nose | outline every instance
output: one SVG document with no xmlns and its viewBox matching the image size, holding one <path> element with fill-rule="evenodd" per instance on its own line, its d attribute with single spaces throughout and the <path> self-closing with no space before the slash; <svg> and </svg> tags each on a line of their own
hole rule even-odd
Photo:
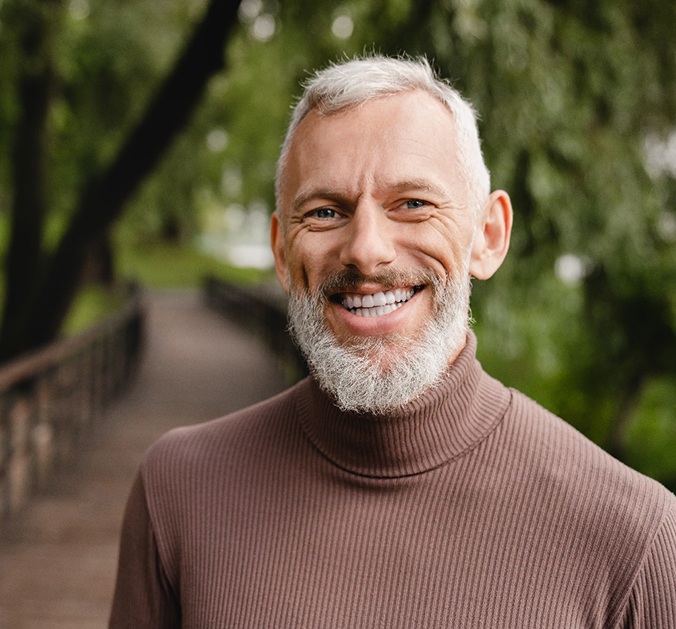
<svg viewBox="0 0 676 629">
<path fill-rule="evenodd" d="M 383 209 L 375 203 L 361 202 L 356 208 L 345 233 L 346 239 L 341 249 L 340 256 L 340 261 L 344 266 L 353 268 L 359 271 L 364 275 L 372 275 L 383 267 L 393 262 L 396 256 L 396 250 L 393 238 L 392 226 L 387 218 Z"/>
</svg>

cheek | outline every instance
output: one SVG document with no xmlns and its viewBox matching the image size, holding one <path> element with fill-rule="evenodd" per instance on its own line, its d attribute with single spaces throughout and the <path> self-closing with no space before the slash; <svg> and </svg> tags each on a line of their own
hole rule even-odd
<svg viewBox="0 0 676 629">
<path fill-rule="evenodd" d="M 430 269 L 440 278 L 453 277 L 465 272 L 468 264 L 471 247 L 471 242 L 466 242 L 462 239 L 457 237 L 450 237 L 438 231 L 435 231 L 408 242 L 406 248 L 416 261 L 416 263 Z"/>
<path fill-rule="evenodd" d="M 327 261 L 328 256 L 322 253 L 319 248 L 296 246 L 290 246 L 287 256 L 288 266 L 288 276 L 291 289 L 309 290 L 312 291 L 321 283 L 322 278 L 326 273 L 326 269 L 323 268 Z"/>
<path fill-rule="evenodd" d="M 469 274 L 469 265 L 471 254 L 471 243 L 463 243 L 453 242 L 448 245 L 443 262 L 448 274 L 456 278 L 459 274 Z"/>
</svg>

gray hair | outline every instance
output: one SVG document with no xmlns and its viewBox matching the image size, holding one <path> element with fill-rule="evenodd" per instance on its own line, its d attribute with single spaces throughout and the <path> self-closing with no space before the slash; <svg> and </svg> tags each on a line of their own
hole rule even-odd
<svg viewBox="0 0 676 629">
<path fill-rule="evenodd" d="M 447 82 L 438 77 L 425 57 L 413 59 L 388 57 L 376 55 L 333 64 L 315 73 L 304 85 L 305 91 L 293 111 L 278 162 L 275 184 L 277 207 L 280 208 L 282 187 L 285 181 L 285 174 L 289 151 L 295 131 L 305 116 L 313 109 L 325 117 L 376 99 L 414 90 L 425 91 L 443 104 L 453 116 L 457 124 L 458 142 L 458 163 L 468 188 L 469 203 L 473 212 L 478 213 L 490 193 L 490 175 L 483 159 L 477 125 L 477 116 L 471 104 L 466 100 Z"/>
</svg>

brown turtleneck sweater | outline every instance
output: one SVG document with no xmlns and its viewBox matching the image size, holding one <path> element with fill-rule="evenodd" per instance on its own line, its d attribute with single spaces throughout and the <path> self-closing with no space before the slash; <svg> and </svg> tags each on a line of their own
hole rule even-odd
<svg viewBox="0 0 676 629">
<path fill-rule="evenodd" d="M 555 416 L 486 375 L 475 358 L 475 340 L 472 335 L 445 382 L 395 416 L 383 418 L 340 413 L 310 378 L 272 399 L 219 420 L 170 432 L 149 450 L 131 494 L 123 528 L 118 579 L 110 626 L 117 629 L 181 628 L 288 628 L 534 628 L 621 627 L 676 628 L 676 498 L 661 486 L 619 464 Z"/>
</svg>

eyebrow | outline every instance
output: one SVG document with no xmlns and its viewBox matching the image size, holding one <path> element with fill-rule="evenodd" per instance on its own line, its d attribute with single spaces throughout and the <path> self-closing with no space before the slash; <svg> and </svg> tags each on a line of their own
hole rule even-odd
<svg viewBox="0 0 676 629">
<path fill-rule="evenodd" d="M 307 202 L 313 199 L 325 199 L 335 201 L 345 201 L 348 197 L 347 193 L 329 189 L 317 188 L 303 191 L 294 198 L 292 205 L 292 210 L 297 211 Z"/>
<path fill-rule="evenodd" d="M 292 204 L 292 209 L 295 211 L 299 210 L 304 204 L 310 200 L 319 198 L 334 201 L 343 202 L 350 199 L 351 195 L 347 191 L 325 188 L 314 188 L 299 192 Z M 434 194 L 440 196 L 448 196 L 448 193 L 442 188 L 433 184 L 429 180 L 422 178 L 416 178 L 399 181 L 381 186 L 384 190 L 400 193 L 407 191 L 420 191 Z"/>
<path fill-rule="evenodd" d="M 447 194 L 445 190 L 441 187 L 433 184 L 429 180 L 421 178 L 417 178 L 415 179 L 405 180 L 391 184 L 388 188 L 396 192 L 403 192 L 409 190 L 416 190 L 433 193 L 442 196 L 446 196 Z"/>
</svg>

